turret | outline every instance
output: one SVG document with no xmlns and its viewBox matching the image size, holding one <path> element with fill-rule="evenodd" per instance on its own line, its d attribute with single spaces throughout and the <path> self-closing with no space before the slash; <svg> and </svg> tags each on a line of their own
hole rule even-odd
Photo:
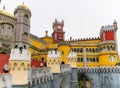
<svg viewBox="0 0 120 88">
<path fill-rule="evenodd" d="M 116 65 L 118 62 L 118 52 L 117 41 L 117 37 L 116 36 L 117 32 L 116 34 L 118 27 L 117 28 L 117 23 L 118 22 L 114 21 L 113 25 L 103 26 L 101 27 L 100 36 L 101 42 L 99 44 L 99 48 L 100 52 L 99 53 L 99 57 L 98 55 L 100 65 L 109 66 Z"/>
<path fill-rule="evenodd" d="M 77 54 L 76 53 L 71 51 L 67 57 L 67 64 L 70 64 L 70 67 L 73 68 L 77 68 L 76 64 L 77 60 Z"/>
<path fill-rule="evenodd" d="M 16 44 L 19 44 L 19 46 L 22 46 L 24 42 L 24 45 L 26 45 L 27 48 L 29 48 L 28 44 L 27 46 L 26 44 L 29 43 L 30 33 L 30 24 L 31 12 L 29 8 L 25 5 L 23 4 L 25 3 L 21 4 L 15 9 L 14 13 L 16 20 L 17 18 L 16 32 Z"/>
<path fill-rule="evenodd" d="M 118 29 L 117 24 L 117 23 L 118 22 L 114 21 L 113 25 L 103 26 L 101 27 L 100 34 L 101 41 L 116 41 L 116 30 Z"/>
<path fill-rule="evenodd" d="M 60 73 L 60 69 L 61 59 L 60 53 L 57 51 L 50 51 L 48 52 L 47 61 L 47 67 L 51 67 L 52 71 L 52 73 Z"/>
<path fill-rule="evenodd" d="M 65 32 L 63 30 L 64 25 L 64 21 L 63 20 L 60 22 L 58 22 L 55 18 L 55 22 L 53 24 L 53 31 L 52 35 L 55 43 L 58 43 L 64 41 L 64 36 Z"/>
<path fill-rule="evenodd" d="M 10 68 L 10 72 L 12 75 L 12 85 L 17 87 L 18 86 L 24 86 L 28 85 L 28 71 L 30 67 L 30 51 L 24 48 L 20 48 L 22 47 L 18 48 L 15 48 L 11 50 L 11 52 L 9 62 Z"/>
<path fill-rule="evenodd" d="M 114 21 L 113 25 L 115 30 L 119 29 L 118 28 L 117 23 L 114 19 Z"/>
</svg>

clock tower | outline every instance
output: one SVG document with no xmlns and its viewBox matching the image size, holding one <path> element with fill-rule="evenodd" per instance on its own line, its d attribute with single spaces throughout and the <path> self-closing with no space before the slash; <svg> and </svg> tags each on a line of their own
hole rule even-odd
<svg viewBox="0 0 120 88">
<path fill-rule="evenodd" d="M 53 24 L 53 31 L 52 35 L 54 40 L 54 43 L 58 43 L 64 41 L 64 36 L 65 32 L 63 30 L 64 25 L 64 21 L 63 20 L 60 22 L 58 22 L 55 18 L 55 22 Z"/>
</svg>

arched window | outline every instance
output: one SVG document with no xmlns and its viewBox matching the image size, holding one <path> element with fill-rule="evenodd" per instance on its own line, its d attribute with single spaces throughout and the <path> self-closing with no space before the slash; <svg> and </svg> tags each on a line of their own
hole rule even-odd
<svg viewBox="0 0 120 88">
<path fill-rule="evenodd" d="M 99 62 L 99 60 L 100 59 L 96 58 L 96 62 Z"/>
<path fill-rule="evenodd" d="M 21 71 L 25 70 L 25 64 L 23 62 L 20 66 L 20 70 L 23 70 Z"/>
<path fill-rule="evenodd" d="M 81 58 L 81 62 L 83 62 L 83 58 Z"/>
<path fill-rule="evenodd" d="M 28 40 L 28 33 L 26 31 L 23 35 L 23 40 L 26 40 L 24 41 Z"/>
<path fill-rule="evenodd" d="M 16 63 L 15 62 L 13 67 L 15 71 L 16 69 L 17 71 L 18 67 Z"/>
<path fill-rule="evenodd" d="M 24 15 L 24 22 L 26 23 L 30 22 L 28 21 L 29 19 L 28 15 Z"/>
<path fill-rule="evenodd" d="M 89 62 L 89 58 L 87 58 L 87 62 Z"/>
<path fill-rule="evenodd" d="M 1 34 L 4 34 L 4 29 L 5 31 L 4 27 L 2 27 L 1 32 Z"/>
<path fill-rule="evenodd" d="M 74 48 L 74 52 L 76 52 L 76 48 Z"/>
<path fill-rule="evenodd" d="M 78 56 L 77 61 L 80 62 L 81 62 L 80 58 Z"/>
<path fill-rule="evenodd" d="M 89 51 L 90 52 L 93 50 L 90 48 Z"/>
<path fill-rule="evenodd" d="M 83 52 L 83 49 L 81 47 L 80 52 Z"/>
<path fill-rule="evenodd" d="M 93 62 L 95 62 L 95 58 L 93 58 Z"/>
<path fill-rule="evenodd" d="M 95 51 L 94 47 L 92 50 L 93 54 Z"/>
<path fill-rule="evenodd" d="M 77 48 L 77 52 L 79 52 L 79 48 Z"/>
<path fill-rule="evenodd" d="M 86 52 L 89 52 L 88 48 L 86 48 Z"/>
<path fill-rule="evenodd" d="M 98 49 L 96 47 L 95 52 L 98 52 Z"/>
</svg>

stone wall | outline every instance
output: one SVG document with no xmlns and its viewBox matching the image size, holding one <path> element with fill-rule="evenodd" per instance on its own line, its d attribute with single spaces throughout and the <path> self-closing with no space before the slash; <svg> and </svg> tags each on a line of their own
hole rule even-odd
<svg viewBox="0 0 120 88">
<path fill-rule="evenodd" d="M 0 74 L 0 88 L 12 88 L 12 86 L 11 83 L 12 85 L 11 80 L 11 75 L 9 74 L 3 73 L 5 74 Z"/>
<path fill-rule="evenodd" d="M 79 68 L 78 71 L 79 74 L 84 74 L 88 77 L 89 81 L 91 81 L 92 88 L 120 88 L 120 82 L 119 84 L 120 80 L 120 66 L 113 67 L 115 66 L 111 67 L 107 67 L 101 66 L 99 67 L 84 67 L 86 68 L 82 67 L 84 68 Z"/>
</svg>

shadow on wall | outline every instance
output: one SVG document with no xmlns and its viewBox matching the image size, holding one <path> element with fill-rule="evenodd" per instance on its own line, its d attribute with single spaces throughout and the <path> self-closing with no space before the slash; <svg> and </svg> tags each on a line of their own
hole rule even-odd
<svg viewBox="0 0 120 88">
<path fill-rule="evenodd" d="M 90 79 L 83 73 L 79 74 L 78 75 L 78 84 L 79 88 L 93 88 L 92 85 L 93 85 Z"/>
</svg>

